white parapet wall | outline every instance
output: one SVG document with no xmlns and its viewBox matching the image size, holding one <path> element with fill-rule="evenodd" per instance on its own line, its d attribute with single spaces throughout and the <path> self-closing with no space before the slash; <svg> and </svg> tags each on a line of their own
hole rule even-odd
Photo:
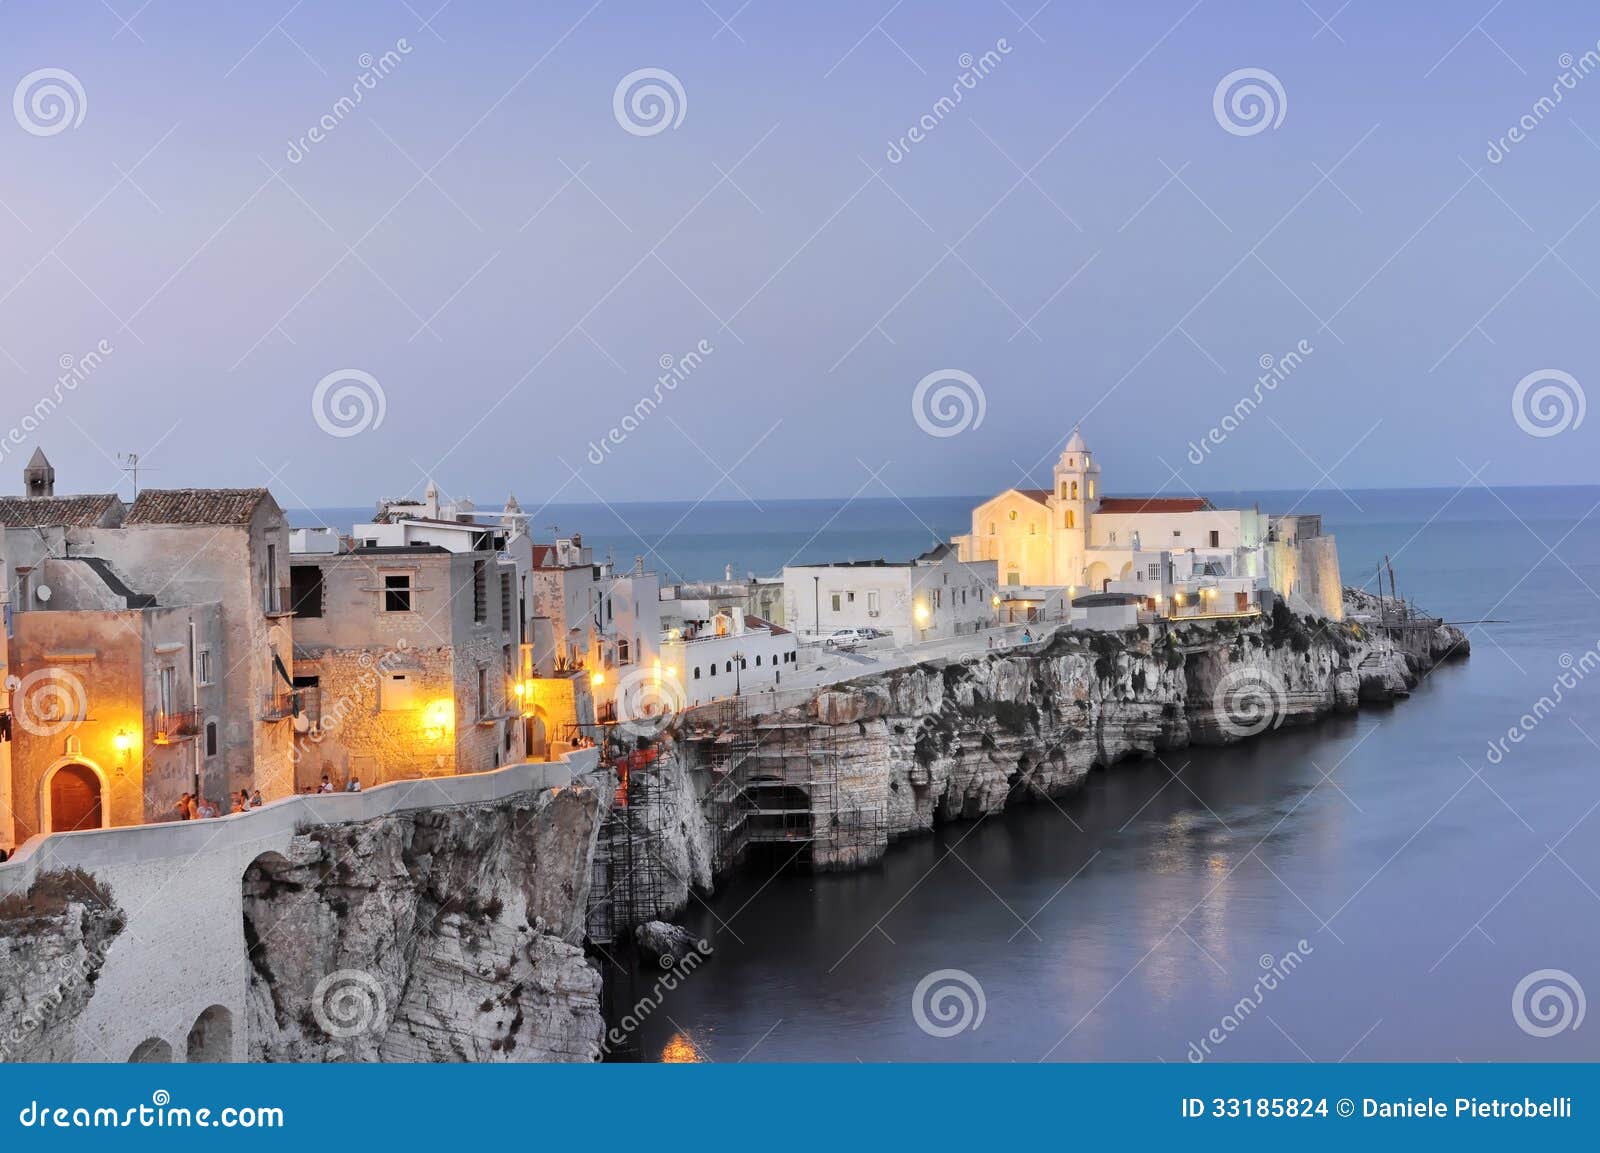
<svg viewBox="0 0 1600 1153">
<path fill-rule="evenodd" d="M 245 1029 L 249 966 L 244 936 L 242 880 L 247 867 L 264 852 L 286 852 L 293 837 L 311 827 L 361 822 L 399 813 L 439 808 L 490 804 L 525 793 L 566 786 L 598 766 L 598 750 L 580 748 L 553 762 L 521 763 L 482 773 L 390 783 L 356 793 L 291 796 L 252 811 L 218 818 L 55 834 L 31 838 L 0 870 L 0 896 L 25 893 L 41 874 L 79 868 L 107 887 L 127 922 L 113 940 L 95 980 L 95 992 L 76 1027 L 74 1060 L 124 1062 L 147 1040 L 165 1041 L 175 1062 L 184 1060 L 189 1033 L 202 1013 L 220 1006 L 231 1016 L 231 1060 L 246 1058 Z"/>
</svg>

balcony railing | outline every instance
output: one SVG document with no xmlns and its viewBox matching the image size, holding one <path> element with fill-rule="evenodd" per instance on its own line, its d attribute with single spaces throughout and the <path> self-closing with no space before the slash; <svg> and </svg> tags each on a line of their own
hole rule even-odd
<svg viewBox="0 0 1600 1153">
<path fill-rule="evenodd" d="M 157 710 L 151 714 L 150 727 L 155 745 L 166 745 L 196 737 L 201 730 L 201 719 L 198 710 L 174 711 L 165 711 Z"/>
<path fill-rule="evenodd" d="M 301 710 L 299 691 L 268 694 L 264 701 L 262 715 L 263 721 L 282 721 L 298 715 Z"/>
</svg>

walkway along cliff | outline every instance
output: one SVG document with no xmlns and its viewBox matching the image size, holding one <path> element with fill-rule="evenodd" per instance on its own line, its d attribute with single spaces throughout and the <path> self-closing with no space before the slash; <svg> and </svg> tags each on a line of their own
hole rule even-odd
<svg viewBox="0 0 1600 1153">
<path fill-rule="evenodd" d="M 1120 633 L 1054 629 L 1028 644 L 872 674 L 786 699 L 724 702 L 688 711 L 640 742 L 601 837 L 590 914 L 591 937 L 602 942 L 645 920 L 672 917 L 686 906 L 692 889 L 709 892 L 721 875 L 753 856 L 825 870 L 862 868 L 879 860 L 891 842 L 954 819 L 973 819 L 1028 800 L 1068 794 L 1094 770 L 1196 744 L 1222 744 L 1406 696 L 1437 664 L 1468 655 L 1468 640 L 1454 625 L 1415 615 L 1385 623 L 1374 597 L 1346 589 L 1347 622 L 1296 617 L 1281 605 L 1271 616 L 1143 627 Z"/>
</svg>

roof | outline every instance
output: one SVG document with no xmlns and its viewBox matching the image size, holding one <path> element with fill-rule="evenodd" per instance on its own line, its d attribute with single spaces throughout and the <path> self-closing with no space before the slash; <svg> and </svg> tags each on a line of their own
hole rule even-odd
<svg viewBox="0 0 1600 1153">
<path fill-rule="evenodd" d="M 790 635 L 790 630 L 778 625 L 762 617 L 747 613 L 744 618 L 746 627 L 767 628 L 773 636 Z"/>
<path fill-rule="evenodd" d="M 86 556 L 54 558 L 59 562 L 80 563 L 91 569 L 108 589 L 124 600 L 129 608 L 136 609 L 159 607 L 155 595 L 139 593 L 127 585 L 104 558 Z"/>
<path fill-rule="evenodd" d="M 0 526 L 11 528 L 50 527 L 82 527 L 100 524 L 111 513 L 121 514 L 122 502 L 115 494 L 84 494 L 71 496 L 26 498 L 18 497 L 0 497 Z"/>
<path fill-rule="evenodd" d="M 1068 452 L 1088 452 L 1087 445 L 1083 437 L 1079 428 L 1075 426 L 1067 443 L 1063 451 Z"/>
<path fill-rule="evenodd" d="M 914 559 L 920 562 L 937 562 L 953 554 L 957 551 L 954 545 L 949 542 L 940 542 Z"/>
<path fill-rule="evenodd" d="M 1120 606 L 1139 603 L 1146 599 L 1136 594 L 1128 593 L 1108 593 L 1089 594 L 1074 598 L 1071 603 L 1075 606 L 1095 607 L 1100 606 Z"/>
<path fill-rule="evenodd" d="M 358 546 L 351 549 L 351 553 L 357 555 L 437 554 L 453 555 L 450 550 L 440 545 L 418 543 L 418 544 L 371 546 Z M 294 554 L 299 557 L 325 557 L 336 558 L 338 554 L 311 553 L 313 554 Z M 465 552 L 458 555 L 470 555 Z"/>
<path fill-rule="evenodd" d="M 41 447 L 36 447 L 26 466 L 26 470 L 43 469 L 49 470 L 52 466 L 43 452 Z"/>
<path fill-rule="evenodd" d="M 1213 510 L 1215 506 L 1207 499 L 1202 497 L 1108 497 L 1100 500 L 1098 509 L 1100 513 L 1149 514 L 1193 512 Z"/>
<path fill-rule="evenodd" d="M 270 496 L 266 488 L 245 489 L 193 489 L 145 490 L 138 495 L 124 520 L 124 525 L 242 525 L 248 523 L 263 500 Z"/>
<path fill-rule="evenodd" d="M 1053 492 L 1049 489 L 1042 489 L 1030 488 L 1024 489 L 1020 488 L 1015 490 L 1022 495 L 1034 500 L 1042 504 L 1047 504 Z"/>
</svg>

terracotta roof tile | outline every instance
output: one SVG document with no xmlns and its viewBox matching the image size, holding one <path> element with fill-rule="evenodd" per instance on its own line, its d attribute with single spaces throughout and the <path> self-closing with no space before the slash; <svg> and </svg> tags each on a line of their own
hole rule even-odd
<svg viewBox="0 0 1600 1153">
<path fill-rule="evenodd" d="M 31 498 L 11 497 L 0 498 L 0 526 L 11 528 L 52 527 L 84 527 L 105 524 L 115 525 L 120 522 L 123 510 L 122 501 L 114 494 L 84 494 L 67 496 Z"/>
<path fill-rule="evenodd" d="M 249 522 L 261 502 L 270 496 L 266 488 L 246 489 L 197 489 L 145 490 L 137 496 L 123 523 L 129 525 L 241 525 Z"/>
<path fill-rule="evenodd" d="M 1141 513 L 1150 514 L 1207 511 L 1215 508 L 1209 500 L 1199 497 L 1107 497 L 1099 502 L 1098 511 L 1104 513 Z"/>
</svg>

